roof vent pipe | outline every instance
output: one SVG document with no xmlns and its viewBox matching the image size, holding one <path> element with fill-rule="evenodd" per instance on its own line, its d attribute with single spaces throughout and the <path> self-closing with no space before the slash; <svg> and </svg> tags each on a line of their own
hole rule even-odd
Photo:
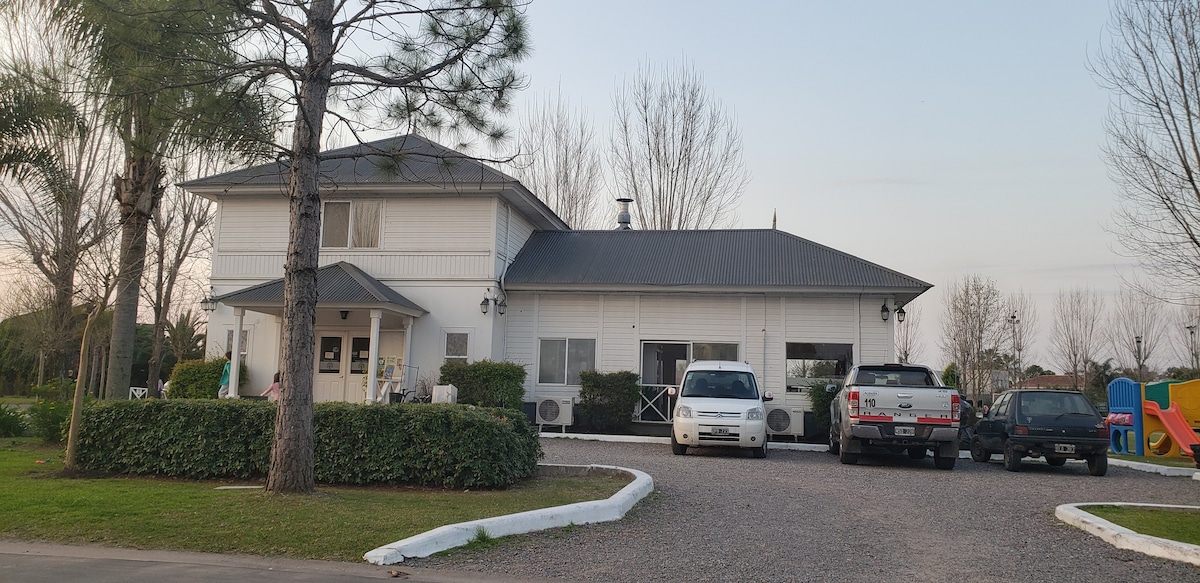
<svg viewBox="0 0 1200 583">
<path fill-rule="evenodd" d="M 634 200 L 629 198 L 619 198 L 617 201 L 619 205 L 619 210 L 617 220 L 617 230 L 631 230 L 631 216 L 629 210 L 629 204 Z"/>
</svg>

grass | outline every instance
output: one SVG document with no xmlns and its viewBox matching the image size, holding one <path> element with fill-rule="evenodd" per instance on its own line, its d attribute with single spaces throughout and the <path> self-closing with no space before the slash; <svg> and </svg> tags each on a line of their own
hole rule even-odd
<svg viewBox="0 0 1200 583">
<path fill-rule="evenodd" d="M 36 398 L 32 397 L 3 396 L 5 397 L 0 397 L 0 405 L 31 405 L 36 403 Z"/>
<path fill-rule="evenodd" d="M 458 491 L 397 487 L 366 488 L 319 486 L 316 496 L 271 495 L 259 490 L 213 490 L 223 483 L 131 477 L 64 479 L 56 476 L 62 468 L 62 449 L 26 438 L 0 440 L 0 538 L 159 549 L 349 561 L 359 561 L 367 550 L 447 524 L 608 497 L 629 482 L 618 478 L 535 478 L 503 491 Z"/>
<path fill-rule="evenodd" d="M 1195 464 L 1191 458 L 1166 457 L 1156 456 L 1140 456 L 1125 454 L 1120 454 L 1109 452 L 1109 458 L 1118 459 L 1174 467 L 1181 467 L 1197 469 Z"/>
<path fill-rule="evenodd" d="M 1083 510 L 1109 521 L 1142 534 L 1193 544 L 1200 545 L 1200 511 L 1185 509 L 1155 508 L 1119 506 L 1084 506 Z"/>
</svg>

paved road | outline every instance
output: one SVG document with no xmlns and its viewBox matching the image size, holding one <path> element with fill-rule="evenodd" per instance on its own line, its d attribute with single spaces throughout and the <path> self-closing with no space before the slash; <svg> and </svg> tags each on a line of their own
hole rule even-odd
<svg viewBox="0 0 1200 583">
<path fill-rule="evenodd" d="M 998 460 L 984 465 L 961 459 L 953 472 L 934 470 L 932 460 L 913 461 L 901 456 L 868 457 L 858 466 L 843 466 L 830 454 L 773 450 L 765 461 L 732 452 L 703 450 L 680 457 L 671 455 L 668 446 L 543 439 L 547 463 L 607 463 L 640 469 L 655 477 L 656 491 L 620 522 L 571 528 L 515 537 L 494 548 L 408 561 L 404 565 L 583 581 L 644 582 L 683 581 L 1005 581 L 1200 581 L 1200 568 L 1117 549 L 1054 518 L 1055 505 L 1070 502 L 1125 501 L 1200 504 L 1200 481 L 1164 477 L 1112 466 L 1107 477 L 1091 477 L 1082 463 L 1055 469 L 1029 460 L 1021 473 L 1005 472 Z"/>
</svg>

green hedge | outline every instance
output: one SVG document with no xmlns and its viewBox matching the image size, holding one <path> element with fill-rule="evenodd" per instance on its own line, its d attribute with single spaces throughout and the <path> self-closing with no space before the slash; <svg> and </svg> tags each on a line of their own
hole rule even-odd
<svg viewBox="0 0 1200 583">
<path fill-rule="evenodd" d="M 217 399 L 224 365 L 228 362 L 224 357 L 206 360 L 190 360 L 177 363 L 173 369 L 169 381 L 168 398 Z M 244 387 L 248 385 L 248 371 L 244 362 L 240 367 L 239 386 Z"/>
<path fill-rule="evenodd" d="M 640 400 L 639 376 L 635 372 L 627 371 L 608 373 L 602 373 L 595 371 L 582 371 L 580 375 L 581 387 L 579 395 L 580 403 L 576 406 L 575 417 L 575 425 L 580 431 L 628 432 L 633 420 L 634 409 Z"/>
<path fill-rule="evenodd" d="M 524 384 L 527 372 L 523 366 L 512 362 L 498 362 L 485 359 L 468 364 L 463 361 L 455 359 L 446 361 L 441 368 L 438 383 L 442 385 L 453 384 L 457 389 L 457 399 L 459 403 L 490 407 L 502 407 L 517 410 L 521 409 L 524 395 Z"/>
<path fill-rule="evenodd" d="M 15 406 L 0 405 L 0 437 L 20 437 L 24 435 L 26 430 L 25 413 Z"/>
<path fill-rule="evenodd" d="M 460 488 L 503 488 L 534 474 L 542 453 L 533 427 L 516 411 L 443 404 L 363 405 L 340 403 L 321 403 L 314 406 L 315 470 L 317 482 L 335 484 L 404 484 Z M 104 472 L 158 475 L 196 479 L 225 478 L 255 479 L 267 474 L 276 403 L 238 400 L 103 401 L 85 408 L 78 457 L 80 468 Z"/>
<path fill-rule="evenodd" d="M 839 382 L 829 383 L 823 380 L 812 381 L 807 390 L 811 403 L 815 427 L 811 430 L 806 431 L 806 434 L 821 437 L 827 436 L 831 425 L 830 406 L 841 387 Z M 836 384 L 835 392 L 829 392 L 826 388 L 826 384 Z"/>
</svg>

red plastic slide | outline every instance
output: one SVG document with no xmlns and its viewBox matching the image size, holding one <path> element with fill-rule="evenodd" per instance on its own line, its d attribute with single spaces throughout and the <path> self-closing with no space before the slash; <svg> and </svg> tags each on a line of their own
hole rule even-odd
<svg viewBox="0 0 1200 583">
<path fill-rule="evenodd" d="M 1168 409 L 1162 410 L 1156 401 L 1146 400 L 1144 404 L 1144 411 L 1148 414 L 1159 419 L 1165 427 L 1168 434 L 1179 446 L 1182 454 L 1192 456 L 1194 450 L 1193 445 L 1200 445 L 1200 440 L 1179 410 L 1178 403 L 1172 402 Z"/>
</svg>

